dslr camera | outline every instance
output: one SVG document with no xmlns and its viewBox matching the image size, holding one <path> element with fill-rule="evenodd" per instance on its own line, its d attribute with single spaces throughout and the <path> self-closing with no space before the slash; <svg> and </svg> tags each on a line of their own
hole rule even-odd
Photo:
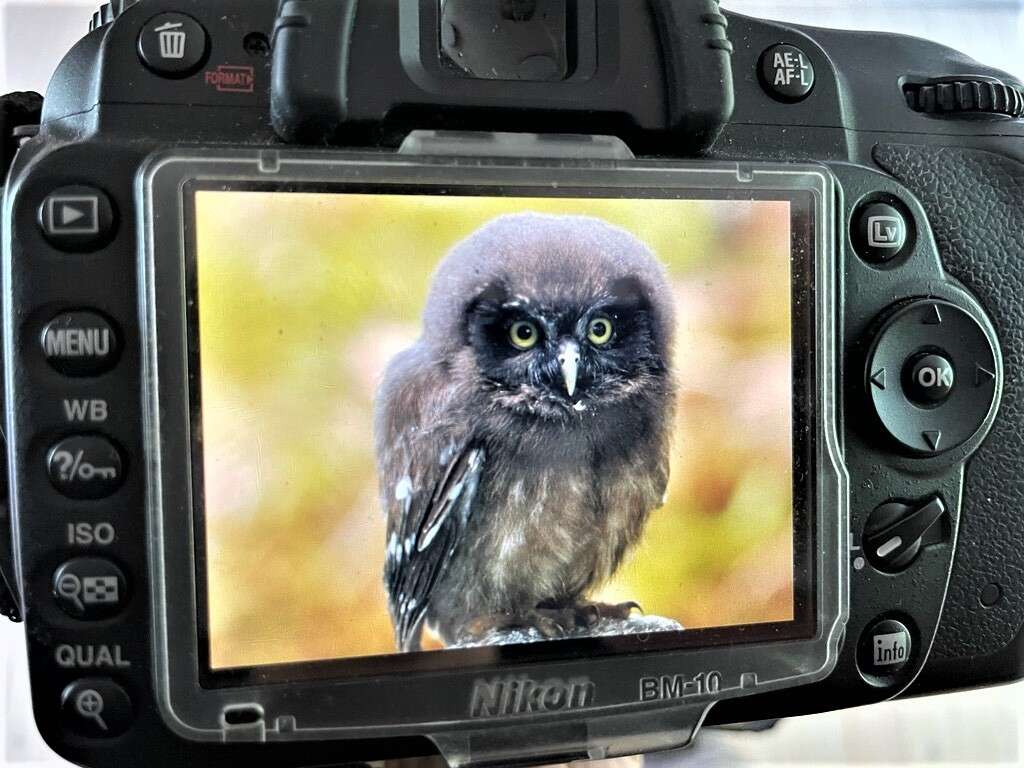
<svg viewBox="0 0 1024 768">
<path fill-rule="evenodd" d="M 0 608 L 26 627 L 35 718 L 47 743 L 77 764 L 315 765 L 438 754 L 453 766 L 552 762 L 682 748 L 703 726 L 775 718 L 1020 679 L 1024 657 L 1024 370 L 1024 85 L 950 49 L 911 37 L 816 30 L 746 18 L 704 0 L 123 0 L 107 3 L 58 68 L 47 93 L 5 96 L 2 113 L 3 348 L 8 502 L 0 519 Z"/>
</svg>

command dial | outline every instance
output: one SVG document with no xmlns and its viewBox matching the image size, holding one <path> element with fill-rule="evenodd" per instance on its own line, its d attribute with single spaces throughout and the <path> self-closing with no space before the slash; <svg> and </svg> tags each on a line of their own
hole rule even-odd
<svg viewBox="0 0 1024 768">
<path fill-rule="evenodd" d="M 908 106 L 915 111 L 936 115 L 988 114 L 1015 117 L 1024 116 L 1024 91 L 1021 87 L 994 80 L 955 80 L 928 84 L 906 85 L 904 91 Z"/>
</svg>

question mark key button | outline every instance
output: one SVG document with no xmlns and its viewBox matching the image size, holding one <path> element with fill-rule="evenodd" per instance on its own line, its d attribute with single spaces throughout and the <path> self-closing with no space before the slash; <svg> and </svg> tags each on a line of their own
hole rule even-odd
<svg viewBox="0 0 1024 768">
<path fill-rule="evenodd" d="M 124 480 L 125 467 L 121 451 L 111 440 L 99 435 L 78 435 L 64 439 L 51 448 L 47 456 L 46 469 L 52 486 L 65 497 L 78 500 L 94 500 L 106 498 L 119 489 Z"/>
<path fill-rule="evenodd" d="M 89 621 L 104 619 L 120 613 L 128 599 L 128 584 L 124 572 L 113 562 L 105 558 L 79 557 L 66 562 L 55 571 L 52 581 L 52 591 L 57 604 L 66 614 L 78 620 Z"/>
</svg>

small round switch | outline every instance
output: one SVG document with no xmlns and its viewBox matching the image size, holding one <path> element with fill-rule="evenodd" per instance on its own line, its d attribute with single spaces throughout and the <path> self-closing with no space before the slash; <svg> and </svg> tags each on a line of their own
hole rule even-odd
<svg viewBox="0 0 1024 768">
<path fill-rule="evenodd" d="M 943 520 L 946 512 L 945 504 L 940 497 L 936 496 L 919 503 L 905 503 L 897 501 L 890 501 L 878 507 L 871 513 L 865 526 L 862 547 L 868 560 L 876 570 L 887 573 L 897 573 L 904 570 L 912 564 L 923 546 L 939 543 L 945 539 Z"/>
</svg>

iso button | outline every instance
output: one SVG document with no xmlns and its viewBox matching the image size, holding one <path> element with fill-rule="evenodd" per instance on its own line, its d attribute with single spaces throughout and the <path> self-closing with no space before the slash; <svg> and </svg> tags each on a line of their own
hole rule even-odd
<svg viewBox="0 0 1024 768">
<path fill-rule="evenodd" d="M 98 313 L 90 311 L 65 312 L 52 320 L 44 327 L 40 340 L 43 353 L 50 367 L 67 376 L 78 377 L 96 376 L 108 371 L 116 364 L 120 351 L 120 340 L 114 324 Z"/>
<path fill-rule="evenodd" d="M 52 486 L 65 497 L 78 500 L 94 500 L 108 497 L 122 485 L 124 478 L 124 464 L 119 449 L 109 440 L 99 435 L 79 435 L 62 440 L 50 450 L 47 459 L 47 472 Z"/>
</svg>

